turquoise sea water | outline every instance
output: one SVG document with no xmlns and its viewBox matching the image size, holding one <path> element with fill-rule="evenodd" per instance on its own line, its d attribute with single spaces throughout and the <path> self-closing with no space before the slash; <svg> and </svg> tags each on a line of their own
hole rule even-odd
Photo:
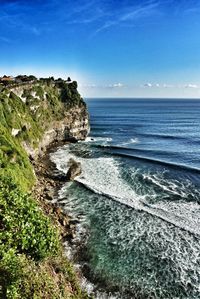
<svg viewBox="0 0 200 299">
<path fill-rule="evenodd" d="M 128 99 L 87 99 L 91 120 L 91 134 L 85 141 L 60 148 L 52 157 L 60 170 L 67 172 L 67 162 L 71 156 L 76 160 L 81 162 L 83 173 L 72 183 L 66 184 L 61 191 L 59 201 L 67 212 L 80 220 L 79 228 L 87 232 L 87 239 L 85 243 L 87 258 L 83 257 L 80 261 L 84 269 L 90 269 L 89 277 L 101 286 L 112 288 L 113 292 L 109 295 L 99 295 L 99 298 L 186 298 L 191 299 L 200 297 L 200 121 L 200 100 Z"/>
</svg>

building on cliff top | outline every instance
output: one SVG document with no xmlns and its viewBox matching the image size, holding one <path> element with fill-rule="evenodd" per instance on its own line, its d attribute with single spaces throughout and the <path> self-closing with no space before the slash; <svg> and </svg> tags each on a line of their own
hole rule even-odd
<svg viewBox="0 0 200 299">
<path fill-rule="evenodd" d="M 0 77 L 0 81 L 3 82 L 11 82 L 15 81 L 15 78 L 11 76 L 7 76 L 5 75 L 2 77 Z"/>
</svg>

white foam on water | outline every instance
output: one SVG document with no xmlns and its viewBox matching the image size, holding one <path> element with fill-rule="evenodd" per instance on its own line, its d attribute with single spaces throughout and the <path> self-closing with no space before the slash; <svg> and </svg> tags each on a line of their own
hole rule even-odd
<svg viewBox="0 0 200 299">
<path fill-rule="evenodd" d="M 96 185 L 91 184 L 83 179 L 79 178 L 76 180 L 83 184 L 89 189 L 94 192 L 108 197 L 120 203 L 139 211 L 143 211 L 147 213 L 157 217 L 165 221 L 189 232 L 200 236 L 200 210 L 198 204 L 190 203 L 175 203 L 171 202 L 156 204 L 149 204 L 137 195 L 135 198 L 121 197 L 116 195 L 116 189 L 108 191 L 104 187 L 104 190 L 97 188 Z M 198 217 L 194 216 L 195 213 Z"/>
<path fill-rule="evenodd" d="M 65 147 L 57 151 L 52 158 L 57 165 L 58 169 L 63 171 L 66 173 L 68 169 L 67 166 L 69 158 L 74 158 L 76 161 L 81 162 L 82 168 L 82 174 L 78 177 L 75 180 L 82 184 L 94 192 L 108 197 L 118 202 L 134 209 L 148 213 L 189 232 L 200 236 L 200 209 L 198 204 L 193 202 L 174 202 L 166 201 L 153 204 L 149 204 L 147 200 L 148 194 L 143 195 L 137 194 L 133 188 L 121 177 L 119 163 L 114 158 L 106 157 L 84 159 L 84 158 L 77 157 L 70 153 L 69 147 Z M 167 186 L 164 185 L 164 181 L 154 176 L 150 176 L 147 178 L 164 190 L 184 197 L 183 187 L 181 193 L 177 191 L 179 186 L 172 182 Z"/>
<path fill-rule="evenodd" d="M 135 144 L 139 143 L 139 139 L 137 138 L 132 138 L 126 142 L 120 144 L 120 146 L 125 146 L 133 144 Z"/>
<path fill-rule="evenodd" d="M 121 165 L 114 159 L 109 157 L 93 158 L 85 158 L 74 156 L 67 145 L 53 154 L 52 159 L 60 170 L 67 172 L 67 164 L 70 157 L 81 162 L 83 173 L 76 180 L 96 193 L 104 195 L 112 200 L 105 201 L 101 196 L 95 196 L 95 201 L 88 198 L 94 198 L 94 193 L 88 192 L 86 200 L 82 188 L 73 182 L 68 183 L 60 192 L 60 202 L 66 203 L 66 212 L 70 209 L 74 210 L 74 215 L 78 214 L 83 211 L 96 215 L 103 210 L 98 208 L 104 206 L 105 214 L 101 213 L 99 217 L 103 217 L 102 225 L 106 235 L 101 236 L 100 240 L 94 242 L 91 246 L 96 246 L 97 255 L 99 259 L 97 264 L 92 265 L 95 272 L 101 274 L 102 269 L 106 268 L 106 273 L 112 272 L 114 276 L 120 275 L 119 280 L 123 284 L 129 287 L 142 286 L 147 293 L 156 292 L 155 298 L 161 298 L 160 295 L 165 288 L 169 291 L 168 296 L 162 298 L 181 298 L 176 296 L 172 297 L 169 289 L 182 285 L 186 291 L 191 289 L 187 286 L 192 285 L 192 296 L 186 296 L 180 297 L 186 299 L 199 298 L 200 291 L 199 252 L 200 240 L 199 236 L 200 217 L 199 203 L 186 201 L 190 188 L 194 190 L 189 183 L 184 184 L 175 180 L 165 180 L 165 175 L 148 173 L 142 176 L 140 170 L 133 170 L 131 175 L 128 169 L 126 180 L 121 175 Z M 162 194 L 171 194 L 178 198 L 182 196 L 182 200 L 173 201 L 167 200 L 156 200 L 155 204 L 148 204 L 148 197 L 154 197 L 153 189 L 149 188 L 149 193 L 144 196 L 140 195 L 139 189 L 142 182 L 138 183 L 137 177 L 142 177 L 153 185 L 158 187 Z M 108 242 L 120 255 L 112 262 L 109 258 L 109 253 L 105 256 L 105 247 L 100 248 L 104 242 Z M 119 295 L 110 295 L 96 291 L 94 296 L 99 299 L 124 298 Z M 93 294 L 93 285 L 83 278 L 82 286 Z M 81 226 L 78 229 L 77 240 L 81 239 Z M 128 174 L 135 185 L 128 185 Z M 80 225 L 89 225 L 90 217 Z M 134 208 L 126 210 L 125 205 Z M 108 278 L 112 281 L 113 275 Z M 124 205 L 114 204 L 118 202 Z M 106 252 L 110 249 L 106 246 Z M 67 254 L 70 258 L 70 250 Z M 132 259 L 132 250 L 134 253 Z"/>
<path fill-rule="evenodd" d="M 82 141 L 80 142 L 89 143 L 95 143 L 99 144 L 98 143 L 102 144 L 107 143 L 112 141 L 112 138 L 108 137 L 88 137 L 84 140 L 86 141 Z"/>
<path fill-rule="evenodd" d="M 177 180 L 167 180 L 164 178 L 160 176 L 162 175 L 158 176 L 157 174 L 151 174 L 145 173 L 147 174 L 143 174 L 144 181 L 145 180 L 147 180 L 151 182 L 159 187 L 164 191 L 166 191 L 174 195 L 177 195 L 183 198 L 185 198 L 188 196 L 188 192 L 187 189 L 191 184 L 190 185 L 189 181 L 187 185 L 182 183 Z"/>
</svg>

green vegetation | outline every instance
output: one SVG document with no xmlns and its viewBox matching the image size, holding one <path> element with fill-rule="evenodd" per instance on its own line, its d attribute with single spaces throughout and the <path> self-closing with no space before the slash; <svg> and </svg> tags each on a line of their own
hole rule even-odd
<svg viewBox="0 0 200 299">
<path fill-rule="evenodd" d="M 44 132 L 52 121 L 62 119 L 66 110 L 69 106 L 84 105 L 77 91 L 77 83 L 71 83 L 61 86 L 56 86 L 52 77 L 48 82 L 40 81 L 26 88 L 22 89 L 21 95 L 17 96 L 15 90 L 11 91 L 7 88 L 2 87 L 0 91 L 0 298 L 17 299 L 29 299 L 50 298 L 54 299 L 69 298 L 79 299 L 89 298 L 79 288 L 76 276 L 70 264 L 63 255 L 63 251 L 58 229 L 52 223 L 35 201 L 29 194 L 35 182 L 35 177 L 32 166 L 24 147 L 25 145 L 33 149 L 37 148 L 38 144 L 41 139 Z M 62 94 L 65 93 L 66 97 Z"/>
<path fill-rule="evenodd" d="M 0 236 L 1 241 L 0 244 L 2 252 L 6 252 L 11 248 L 16 252 L 25 254 L 36 260 L 39 260 L 48 256 L 54 254 L 58 251 L 58 236 L 48 220 L 36 204 L 37 203 L 26 194 L 22 192 L 18 186 L 13 182 L 11 177 L 1 177 L 0 186 L 0 198 L 1 220 L 1 225 L 3 228 L 2 234 Z"/>
<path fill-rule="evenodd" d="M 36 81 L 37 81 L 37 78 L 35 76 L 31 75 L 27 76 L 28 75 L 18 75 L 16 78 L 16 80 L 23 82 Z"/>
<path fill-rule="evenodd" d="M 21 188 L 25 191 L 29 190 L 33 185 L 35 181 L 35 177 L 34 176 L 32 167 L 26 153 L 20 144 L 17 139 L 12 137 L 8 130 L 0 124 L 0 177 L 8 176 L 12 177 L 12 180 L 21 186 Z"/>
<path fill-rule="evenodd" d="M 77 94 L 77 83 L 78 82 L 74 81 L 71 83 L 67 83 L 63 81 L 59 81 L 57 84 L 60 89 L 61 87 L 61 101 L 68 104 L 69 106 L 73 106 L 75 104 L 79 104 L 81 102 L 81 98 L 79 94 Z"/>
</svg>

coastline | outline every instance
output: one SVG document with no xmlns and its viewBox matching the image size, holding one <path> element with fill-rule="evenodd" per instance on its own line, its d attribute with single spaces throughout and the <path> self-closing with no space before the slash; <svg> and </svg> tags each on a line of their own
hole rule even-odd
<svg viewBox="0 0 200 299">
<path fill-rule="evenodd" d="M 59 173 L 49 158 L 50 151 L 56 150 L 59 145 L 85 139 L 89 131 L 89 117 L 86 105 L 77 90 L 77 83 L 74 81 L 68 84 L 63 81 L 58 83 L 38 80 L 36 84 L 30 84 L 26 90 L 23 86 L 15 94 L 9 87 L 1 89 L 1 100 L 0 111 L 2 116 L 0 124 L 1 138 L 0 146 L 1 194 L 0 199 L 2 207 L 1 212 L 2 225 L 1 244 L 1 268 L 0 295 L 16 298 L 48 297 L 52 295 L 56 298 L 89 298 L 85 292 L 81 290 L 78 274 L 74 268 L 64 252 L 63 241 L 67 240 L 70 242 L 75 232 L 75 221 L 63 213 L 57 204 L 53 202 L 53 197 L 67 180 L 63 174 Z M 5 278 L 10 275 L 9 279 Z"/>
<path fill-rule="evenodd" d="M 67 178 L 65 174 L 58 171 L 54 162 L 51 161 L 50 157 L 50 153 L 55 152 L 60 146 L 70 143 L 68 142 L 59 142 L 55 142 L 48 146 L 43 156 L 39 156 L 37 159 L 32 161 L 32 163 L 37 179 L 32 191 L 33 196 L 37 201 L 47 216 L 50 217 L 53 222 L 59 230 L 63 244 L 66 240 L 70 241 L 73 239 L 75 232 L 75 227 L 73 219 L 69 216 L 64 213 L 57 203 L 53 201 L 54 197 L 58 196 L 58 192 L 67 181 Z"/>
<path fill-rule="evenodd" d="M 38 156 L 35 160 L 32 160 L 33 169 L 34 169 L 37 180 L 32 190 L 32 195 L 47 217 L 49 217 L 58 230 L 60 234 L 64 255 L 69 261 L 71 263 L 76 274 L 82 291 L 87 293 L 88 298 L 111 298 L 109 297 L 94 297 L 96 292 L 106 294 L 112 290 L 107 291 L 98 285 L 98 281 L 91 279 L 91 269 L 85 265 L 78 265 L 79 260 L 81 263 L 87 259 L 87 253 L 85 250 L 85 243 L 82 238 L 77 242 L 76 238 L 78 233 L 77 226 L 80 222 L 78 219 L 75 219 L 65 213 L 56 199 L 58 199 L 59 193 L 65 183 L 69 182 L 66 175 L 58 170 L 55 163 L 50 158 L 50 154 L 57 151 L 58 148 L 71 143 L 71 141 L 56 141 L 48 146 L 42 156 Z M 67 255 L 70 250 L 71 258 Z M 76 251 L 72 253 L 74 246 Z"/>
<path fill-rule="evenodd" d="M 195 290 L 196 285 L 190 287 L 178 278 L 179 270 L 173 262 L 179 260 L 180 264 L 186 267 L 184 273 L 188 279 L 193 279 L 194 275 L 189 276 L 187 272 L 190 267 L 194 266 L 194 273 L 199 273 L 198 266 L 193 263 L 193 259 L 197 254 L 188 247 L 184 253 L 178 251 L 184 244 L 185 240 L 190 241 L 194 249 L 198 248 L 197 239 L 189 233 L 178 227 L 163 221 L 159 218 L 144 213 L 140 211 L 132 211 L 132 209 L 120 208 L 118 203 L 112 202 L 113 207 L 111 216 L 109 215 L 110 209 L 106 207 L 105 217 L 103 216 L 104 208 L 104 200 L 102 200 L 102 208 L 98 209 L 93 208 L 95 201 L 91 200 L 90 205 L 94 218 L 93 222 L 89 222 L 89 217 L 81 223 L 81 217 L 75 228 L 84 229 L 84 224 L 89 223 L 88 230 L 90 234 L 87 244 L 84 242 L 88 235 L 83 233 L 83 243 L 75 233 L 75 238 L 71 238 L 71 245 L 68 252 L 73 254 L 71 260 L 77 273 L 82 272 L 83 276 L 87 278 L 84 286 L 87 286 L 87 282 L 91 283 L 94 287 L 92 291 L 95 298 L 114 298 L 110 295 L 116 294 L 115 298 L 131 299 L 136 298 L 154 298 L 158 297 L 167 298 L 175 297 L 179 290 L 180 282 L 184 288 L 181 292 L 187 291 L 192 297 L 195 293 L 198 294 Z M 198 199 L 198 194 L 192 185 L 186 185 L 184 180 L 186 176 L 191 175 L 187 172 L 181 171 L 178 169 L 167 168 L 168 172 L 165 171 L 161 165 L 137 162 L 134 158 L 134 164 L 129 164 L 130 161 L 124 158 L 124 164 L 130 166 L 130 176 L 133 170 L 136 176 L 131 177 L 131 180 L 126 182 L 137 183 L 138 190 L 148 195 L 147 201 L 155 199 L 151 196 L 152 192 L 159 203 L 164 205 L 165 196 L 171 199 L 169 207 L 183 207 L 180 211 L 184 212 L 184 206 L 196 209 L 197 205 L 193 201 Z M 100 149 L 93 146 L 94 142 L 90 145 L 81 142 L 73 145 L 68 149 L 60 150 L 55 160 L 59 168 L 65 170 L 65 165 L 69 159 L 67 155 L 77 158 L 82 164 L 84 171 L 83 176 L 89 180 L 95 172 L 102 169 L 102 161 L 101 168 L 95 167 L 96 163 L 89 164 L 91 159 L 81 159 L 89 157 L 84 154 L 93 149 L 91 157 L 96 157 L 95 154 L 99 153 Z M 57 203 L 66 211 L 70 213 L 74 211 L 74 215 L 81 215 L 85 216 L 84 211 L 81 207 L 89 207 L 89 193 L 85 192 L 86 196 L 80 192 L 84 192 L 84 184 L 81 188 L 76 180 L 67 192 L 64 186 Z M 118 285 L 114 284 L 117 280 L 113 280 L 113 286 L 109 274 L 109 267 L 105 267 L 105 271 L 96 271 L 95 264 L 91 259 L 93 253 L 99 263 L 98 252 L 107 254 L 114 252 L 120 253 L 113 257 L 112 255 L 106 260 L 102 254 L 102 266 L 106 266 L 105 261 L 116 262 L 116 270 L 130 269 L 130 273 L 127 272 L 127 277 L 138 270 L 138 286 L 137 283 L 137 278 L 126 285 L 120 284 L 120 279 Z M 185 194 L 185 199 L 191 199 L 190 203 L 184 202 L 180 206 L 176 199 L 182 198 L 182 194 Z M 112 235 L 106 235 L 112 225 L 117 233 Z M 97 185 L 102 181 L 97 180 L 106 172 L 98 172 L 100 175 L 94 178 Z M 97 126 L 97 131 L 92 126 L 92 132 L 91 136 L 94 136 L 102 126 Z M 110 152 L 110 147 L 104 147 L 100 153 Z M 170 243 L 166 237 L 169 236 L 174 239 L 174 243 Z M 95 223 L 101 224 L 103 229 L 99 228 L 95 229 Z M 109 295 L 107 296 L 96 296 L 97 292 Z M 122 138 L 124 134 L 122 130 L 120 142 L 127 141 Z M 144 124 L 144 129 L 141 129 L 141 139 L 146 128 Z M 165 138 L 166 134 L 162 137 L 163 142 L 170 142 Z M 134 154 L 136 145 L 130 147 Z M 126 277 L 126 272 L 122 272 L 121 278 Z M 107 131 L 110 126 L 105 126 L 103 132 Z M 101 237 L 97 240 L 98 232 L 102 233 Z M 59 144 L 54 147 L 53 151 L 63 144 Z M 159 132 L 166 127 L 166 122 L 161 128 Z M 137 120 L 134 119 L 133 124 L 137 126 Z M 126 120 L 121 128 L 126 128 Z M 165 261 L 172 263 L 167 267 Z M 112 132 L 115 138 L 115 126 Z M 166 259 L 163 259 L 163 253 L 166 253 Z M 188 256 L 188 265 L 184 264 Z M 80 202 L 80 209 L 75 209 Z M 86 218 L 89 213 L 85 208 Z M 122 264 L 117 264 L 121 257 Z M 158 281 L 155 276 L 160 273 Z M 104 124 L 102 120 L 104 116 L 98 120 Z M 128 146 L 125 149 L 121 147 L 122 154 Z M 191 191 L 192 199 L 187 191 Z M 157 156 L 159 152 L 155 151 L 154 155 Z M 62 189 L 62 183 L 57 187 Z M 106 275 L 107 281 L 102 280 Z M 109 170 L 111 168 L 113 174 L 113 170 L 108 163 Z M 135 264 L 131 263 L 135 257 Z M 172 157 L 169 154 L 165 159 Z M 148 286 L 151 282 L 152 289 Z M 172 185 L 176 189 L 170 189 Z M 65 208 L 68 202 L 69 208 Z M 107 239 L 111 243 L 107 245 Z M 122 235 L 118 234 L 117 228 Z M 173 138 L 171 145 L 175 142 Z M 176 190 L 177 194 L 171 192 Z M 132 252 L 127 251 L 129 247 Z M 173 280 L 167 278 L 172 276 Z M 115 151 L 113 149 L 113 156 L 114 157 Z M 94 238 L 90 239 L 93 233 Z M 79 241 L 77 248 L 76 241 Z M 103 225 L 104 220 L 107 225 Z M 156 262 L 161 260 L 161 264 Z M 178 198 L 177 193 L 181 194 Z M 151 109 L 148 114 L 151 115 Z M 187 139 L 190 136 L 188 132 Z M 99 201 L 96 195 L 96 201 Z M 105 246 L 102 245 L 105 240 Z M 95 250 L 97 250 L 97 254 L 95 255 Z M 116 291 L 120 292 L 119 296 Z M 157 140 L 157 145 L 159 150 L 158 142 Z M 160 186 L 158 190 L 158 182 Z M 180 144 L 179 138 L 177 141 Z M 94 140 L 97 144 L 99 142 Z M 107 252 L 102 250 L 108 250 Z"/>
<path fill-rule="evenodd" d="M 62 245 L 63 245 L 65 255 L 72 265 L 79 281 L 82 291 L 87 293 L 88 298 L 107 299 L 111 298 L 114 299 L 132 299 L 136 298 L 133 292 L 126 290 L 123 291 L 123 298 L 119 293 L 120 290 L 118 286 L 110 284 L 103 278 L 98 276 L 94 276 L 92 270 L 88 264 L 88 260 L 89 258 L 86 246 L 87 238 L 87 231 L 84 231 L 79 239 L 79 232 L 77 226 L 80 222 L 79 219 L 75 219 L 65 213 L 57 200 L 59 196 L 59 191 L 61 190 L 65 183 L 69 182 L 66 175 L 58 170 L 55 163 L 51 161 L 50 154 L 57 151 L 60 147 L 72 143 L 68 141 L 60 141 L 53 143 L 47 147 L 43 155 L 32 161 L 32 163 L 36 176 L 37 180 L 32 192 L 39 205 L 47 216 L 50 217 L 54 224 L 58 229 L 60 233 Z"/>
</svg>

